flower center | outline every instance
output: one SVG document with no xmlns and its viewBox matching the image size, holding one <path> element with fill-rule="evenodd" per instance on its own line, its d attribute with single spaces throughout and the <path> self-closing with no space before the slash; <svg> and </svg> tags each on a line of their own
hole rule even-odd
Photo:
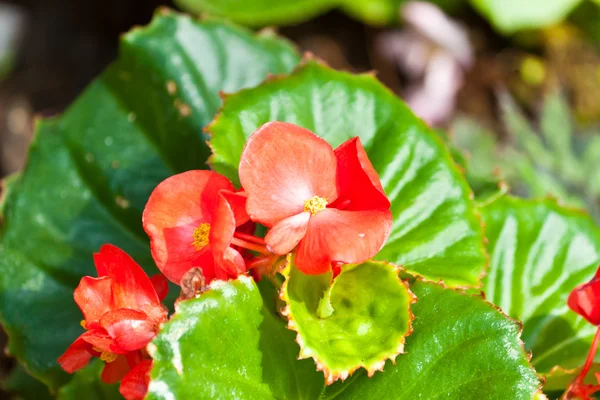
<svg viewBox="0 0 600 400">
<path fill-rule="evenodd" d="M 309 212 L 314 216 L 317 212 L 321 211 L 326 208 L 327 204 L 328 204 L 326 199 L 318 196 L 315 196 L 305 201 L 304 208 L 304 212 Z"/>
<path fill-rule="evenodd" d="M 195 250 L 199 251 L 209 243 L 210 223 L 202 223 L 199 227 L 194 230 L 193 235 L 194 240 L 191 244 L 197 249 Z"/>
<path fill-rule="evenodd" d="M 101 360 L 107 362 L 105 363 L 110 363 L 116 360 L 118 356 L 118 355 L 107 351 L 103 351 L 103 350 L 99 348 L 94 346 L 93 350 L 101 353 L 100 358 Z"/>
</svg>

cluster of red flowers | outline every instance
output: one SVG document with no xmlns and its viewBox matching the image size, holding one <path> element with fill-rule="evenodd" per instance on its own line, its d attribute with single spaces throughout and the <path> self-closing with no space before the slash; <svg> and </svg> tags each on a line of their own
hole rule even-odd
<svg viewBox="0 0 600 400">
<path fill-rule="evenodd" d="M 591 367 L 595 356 L 600 338 L 600 267 L 593 278 L 588 282 L 580 285 L 573 290 L 568 299 L 568 306 L 575 312 L 583 317 L 592 324 L 599 327 L 591 345 L 589 353 L 585 363 L 578 375 L 572 382 L 562 398 L 567 399 L 572 399 L 591 400 L 594 393 L 600 391 L 600 374 L 596 372 L 595 377 L 598 384 L 585 384 L 584 379 Z"/>
<path fill-rule="evenodd" d="M 171 282 L 183 286 L 188 271 L 200 269 L 206 285 L 215 279 L 228 280 L 248 272 L 258 277 L 265 270 L 272 272 L 293 251 L 296 265 L 305 274 L 322 274 L 341 264 L 365 262 L 376 254 L 388 238 L 392 223 L 390 203 L 359 139 L 353 138 L 334 149 L 324 140 L 307 130 L 289 123 L 273 122 L 262 126 L 249 138 L 241 156 L 239 175 L 242 187 L 238 192 L 226 177 L 211 171 L 190 171 L 170 177 L 158 185 L 151 195 L 143 214 L 143 225 L 150 238 L 152 255 L 158 268 Z M 128 399 L 142 398 L 146 393 L 151 362 L 145 348 L 168 316 L 160 302 L 166 294 L 167 284 L 162 276 L 149 279 L 138 265 L 122 251 L 112 246 L 104 246 L 95 259 L 99 278 L 84 277 L 75 292 L 75 299 L 86 319 L 81 324 L 86 330 L 58 360 L 68 373 L 84 367 L 93 356 L 107 362 L 101 378 L 106 382 L 121 382 L 120 392 Z M 265 239 L 253 236 L 257 223 L 268 229 Z"/>
</svg>

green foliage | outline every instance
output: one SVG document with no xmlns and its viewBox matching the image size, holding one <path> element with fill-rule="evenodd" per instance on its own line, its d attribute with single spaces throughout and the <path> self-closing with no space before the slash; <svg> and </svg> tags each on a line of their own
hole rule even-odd
<svg viewBox="0 0 600 400">
<path fill-rule="evenodd" d="M 275 120 L 293 123 L 315 132 L 335 147 L 354 136 L 360 138 L 392 204 L 393 226 L 389 240 L 376 258 L 403 266 L 409 271 L 434 280 L 443 279 L 446 284 L 454 286 L 478 286 L 486 262 L 481 225 L 474 209 L 470 190 L 442 141 L 395 96 L 371 75 L 355 75 L 335 71 L 310 60 L 289 76 L 273 79 L 256 88 L 245 90 L 227 98 L 221 112 L 208 129 L 211 135 L 210 145 L 214 152 L 209 161 L 213 168 L 236 182 L 238 164 L 246 139 L 262 124 Z"/>
<path fill-rule="evenodd" d="M 0 383 L 0 387 L 11 394 L 13 400 L 48 400 L 52 398 L 48 389 L 44 384 L 31 376 L 22 365 L 18 364 L 13 367 L 8 376 L 4 377 Z"/>
<path fill-rule="evenodd" d="M 376 373 L 371 379 L 362 371 L 358 372 L 343 383 L 337 383 L 327 388 L 325 399 L 431 399 L 437 398 L 466 399 L 530 399 L 541 383 L 528 361 L 519 338 L 520 328 L 519 324 L 509 319 L 480 297 L 464 295 L 436 284 L 418 281 L 410 287 L 419 300 L 411 307 L 415 317 L 413 325 L 414 333 L 407 337 L 406 352 L 398 357 L 395 364 L 387 363 L 383 373 Z"/>
<path fill-rule="evenodd" d="M 600 262 L 600 231 L 590 218 L 582 212 L 570 210 L 559 206 L 552 200 L 535 201 L 504 197 L 482 208 L 491 259 L 489 270 L 485 280 L 485 291 L 487 298 L 512 317 L 522 320 L 524 324 L 523 338 L 527 348 L 533 352 L 532 362 L 539 373 L 549 373 L 553 367 L 559 365 L 565 368 L 576 368 L 583 364 L 596 328 L 567 308 L 566 302 L 570 291 L 577 285 L 589 280 L 594 274 Z"/>
<path fill-rule="evenodd" d="M 386 359 L 395 359 L 397 355 L 403 352 L 406 335 L 410 333 L 412 317 L 409 306 L 413 301 L 413 297 L 408 288 L 398 277 L 398 268 L 385 263 L 369 262 L 358 265 L 345 265 L 340 273 L 333 282 L 331 272 L 319 275 L 306 275 L 299 271 L 292 262 L 287 273 L 288 277 L 282 288 L 282 299 L 288 304 L 284 312 L 289 320 L 289 328 L 298 332 L 297 340 L 301 347 L 299 359 L 313 358 L 329 383 L 339 379 L 344 379 L 359 367 L 363 367 L 370 375 L 383 368 Z"/>
<path fill-rule="evenodd" d="M 29 152 L 28 163 L 21 177 L 11 182 L 3 207 L 4 220 L 0 233 L 0 317 L 9 335 L 9 350 L 24 363 L 33 374 L 54 389 L 69 378 L 56 364 L 56 359 L 82 331 L 79 325 L 81 314 L 73 300 L 73 291 L 82 276 L 94 274 L 92 255 L 105 243 L 116 243 L 152 273 L 148 240 L 142 228 L 141 214 L 151 190 L 164 178 L 187 169 L 206 168 L 205 161 L 209 152 L 202 129 L 212 118 L 220 104 L 219 90 L 230 92 L 259 83 L 269 73 L 287 72 L 297 63 L 298 56 L 290 45 L 267 32 L 257 35 L 233 26 L 213 21 L 200 22 L 162 10 L 148 27 L 135 29 L 123 37 L 118 60 L 96 79 L 62 117 L 38 122 L 35 139 Z"/>
<path fill-rule="evenodd" d="M 56 397 L 57 400 L 119 400 L 123 398 L 118 391 L 119 384 L 113 384 L 109 385 L 102 382 L 100 376 L 104 363 L 99 360 L 95 360 L 82 370 L 76 372 L 70 382 L 60 388 Z"/>
<path fill-rule="evenodd" d="M 264 304 L 261 294 L 253 280 L 243 276 L 232 282 L 215 281 L 199 298 L 179 303 L 176 314 L 163 328 L 150 347 L 150 353 L 154 359 L 148 400 L 171 399 L 272 399 L 317 399 L 324 389 L 323 375 L 316 371 L 312 360 L 297 361 L 298 347 L 294 340 L 294 333 L 286 328 L 284 321 L 275 314 L 273 308 Z M 274 305 L 274 297 L 269 297 L 265 303 Z"/>
<path fill-rule="evenodd" d="M 600 221 L 600 170 L 596 167 L 600 156 L 600 131 L 576 132 L 566 101 L 557 91 L 545 98 L 540 117 L 540 134 L 536 133 L 531 125 L 509 96 L 505 94 L 500 97 L 504 120 L 509 136 L 505 143 L 499 143 L 492 132 L 486 131 L 470 120 L 460 120 L 454 124 L 451 140 L 453 145 L 465 153 L 467 174 L 470 183 L 478 195 L 489 194 L 501 179 L 507 182 L 515 194 L 525 197 L 542 197 L 550 195 L 571 206 L 587 208 L 596 219 Z"/>
</svg>

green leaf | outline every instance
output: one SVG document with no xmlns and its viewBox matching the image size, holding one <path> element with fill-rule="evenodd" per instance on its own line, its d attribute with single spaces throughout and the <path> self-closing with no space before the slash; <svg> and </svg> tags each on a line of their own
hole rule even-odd
<svg viewBox="0 0 600 400">
<path fill-rule="evenodd" d="M 524 29 L 532 29 L 545 27 L 562 21 L 573 8 L 579 4 L 581 0 L 547 0 L 542 2 L 534 1 L 510 0 L 471 0 L 472 5 L 491 22 L 494 27 L 499 31 L 506 34 L 511 34 Z"/>
<path fill-rule="evenodd" d="M 22 365 L 16 364 L 12 369 L 9 374 L 0 381 L 0 387 L 12 395 L 11 400 L 50 400 L 53 398 L 45 385 L 30 375 Z"/>
<path fill-rule="evenodd" d="M 547 373 L 556 365 L 566 368 L 574 368 L 583 364 L 596 328 L 567 308 L 567 297 L 574 287 L 592 278 L 600 261 L 600 231 L 588 216 L 581 212 L 562 208 L 552 200 L 536 201 L 513 198 L 506 196 L 482 208 L 491 256 L 490 268 L 485 280 L 485 292 L 488 300 L 499 306 L 512 317 L 524 321 L 523 338 L 527 348 L 533 352 L 533 364 L 540 373 Z"/>
<path fill-rule="evenodd" d="M 179 303 L 177 311 L 148 348 L 154 360 L 147 400 L 170 399 L 305 399 L 318 399 L 324 386 L 322 375 L 315 370 L 314 362 L 308 360 L 300 361 L 296 359 L 299 349 L 294 340 L 294 333 L 286 328 L 283 320 L 272 312 L 272 298 L 264 304 L 261 294 L 251 278 L 241 276 L 238 280 L 229 282 L 215 281 L 199 298 Z"/>
<path fill-rule="evenodd" d="M 214 153 L 209 161 L 215 170 L 238 182 L 237 169 L 246 139 L 262 124 L 275 120 L 294 123 L 315 132 L 336 147 L 349 138 L 359 136 L 373 164 L 392 203 L 393 225 L 389 240 L 377 257 L 404 267 L 411 272 L 436 280 L 443 279 L 447 285 L 477 286 L 486 263 L 480 222 L 474 210 L 470 189 L 440 138 L 410 111 L 407 106 L 371 75 L 355 75 L 335 71 L 314 62 L 309 61 L 289 76 L 273 79 L 256 88 L 242 91 L 227 98 L 219 115 L 208 129 L 212 135 L 210 143 Z"/>
<path fill-rule="evenodd" d="M 57 365 L 56 359 L 82 331 L 79 325 L 81 314 L 73 300 L 73 291 L 83 275 L 95 275 L 92 255 L 103 243 L 112 243 L 124 249 L 149 272 L 153 272 L 147 237 L 142 229 L 141 214 L 150 193 L 159 182 L 174 173 L 189 169 L 206 168 L 205 162 L 209 152 L 202 129 L 212 118 L 220 104 L 219 90 L 230 92 L 257 84 L 270 72 L 279 73 L 290 70 L 299 58 L 290 45 L 268 33 L 256 35 L 236 27 L 213 21 L 198 22 L 162 9 L 148 27 L 135 29 L 123 37 L 119 59 L 94 81 L 62 117 L 38 122 L 34 141 L 29 152 L 28 162 L 21 177 L 12 183 L 3 208 L 4 222 L 0 232 L 0 317 L 10 337 L 9 350 L 22 361 L 33 374 L 55 389 L 69 378 Z"/>
<path fill-rule="evenodd" d="M 377 373 L 369 379 L 364 371 L 359 371 L 343 383 L 337 383 L 327 388 L 325 399 L 363 400 L 376 399 L 387 399 L 402 400 L 446 398 L 451 399 L 493 399 L 530 400 L 540 386 L 540 382 L 529 362 L 519 337 L 521 325 L 508 318 L 481 297 L 462 294 L 454 290 L 445 288 L 437 284 L 417 281 L 410 287 L 419 300 L 411 307 L 415 317 L 413 324 L 414 333 L 407 338 L 405 353 L 399 356 L 394 365 L 388 362 L 383 373 Z"/>
<path fill-rule="evenodd" d="M 254 0 L 250 1 L 244 0 L 176 0 L 177 5 L 185 10 L 196 13 L 206 13 L 230 19 L 236 22 L 251 26 L 280 25 L 286 25 L 301 22 L 307 20 L 331 9 L 344 0 Z"/>
<path fill-rule="evenodd" d="M 331 272 L 319 275 L 307 275 L 297 270 L 292 259 L 289 269 L 289 276 L 282 288 L 282 299 L 288 304 L 283 312 L 289 319 L 288 327 L 298 333 L 297 340 L 301 347 L 299 359 L 303 359 L 312 357 L 325 375 L 326 381 L 330 384 L 338 379 L 345 379 L 361 366 L 371 375 L 377 370 L 381 370 L 387 359 L 395 359 L 404 349 L 405 338 L 411 331 L 412 316 L 410 306 L 414 299 L 408 288 L 398 277 L 398 268 L 388 264 L 379 262 L 368 262 L 358 265 L 345 265 L 340 273 L 333 282 Z"/>
<path fill-rule="evenodd" d="M 61 387 L 56 397 L 57 400 L 121 400 L 123 399 L 118 390 L 120 384 L 106 384 L 101 381 L 100 375 L 105 364 L 97 359 L 85 368 L 75 373 L 72 380 L 67 384 Z"/>
</svg>

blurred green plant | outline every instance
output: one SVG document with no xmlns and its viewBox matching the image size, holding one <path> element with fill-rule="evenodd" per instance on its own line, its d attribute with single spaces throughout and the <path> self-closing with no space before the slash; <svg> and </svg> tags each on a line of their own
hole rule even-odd
<svg viewBox="0 0 600 400">
<path fill-rule="evenodd" d="M 455 120 L 451 129 L 450 141 L 459 155 L 458 161 L 465 169 L 468 179 L 477 196 L 481 198 L 494 192 L 502 182 L 506 182 L 514 194 L 530 198 L 541 197 L 550 195 L 569 206 L 587 209 L 596 220 L 600 222 L 600 169 L 597 164 L 600 159 L 600 129 L 593 129 L 578 131 L 574 122 L 567 102 L 560 92 L 556 91 L 545 97 L 539 117 L 539 129 L 534 128 L 521 110 L 507 93 L 501 93 L 499 98 L 503 121 L 507 135 L 501 142 L 494 133 L 484 128 L 472 119 L 461 117 Z"/>
</svg>

